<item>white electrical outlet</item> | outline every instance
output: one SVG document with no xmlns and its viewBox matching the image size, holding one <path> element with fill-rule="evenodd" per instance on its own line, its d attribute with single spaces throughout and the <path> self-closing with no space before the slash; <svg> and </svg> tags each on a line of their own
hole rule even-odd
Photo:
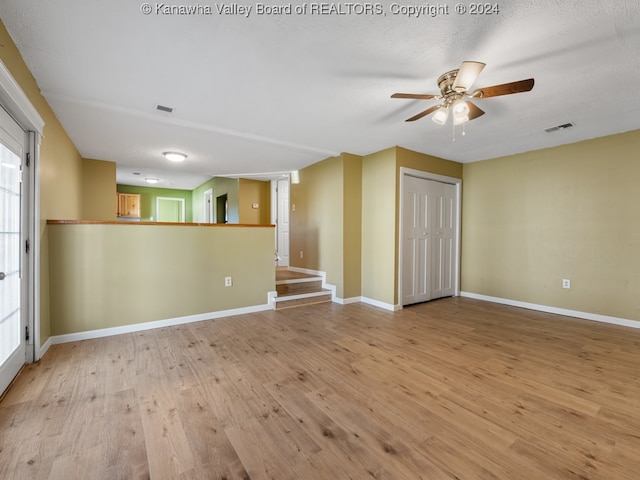
<svg viewBox="0 0 640 480">
<path fill-rule="evenodd" d="M 233 277 L 225 277 L 225 287 L 231 287 L 233 285 L 232 278 Z"/>
<path fill-rule="evenodd" d="M 570 289 L 571 287 L 571 283 L 569 279 L 563 279 L 562 282 L 562 287 L 565 289 Z"/>
</svg>

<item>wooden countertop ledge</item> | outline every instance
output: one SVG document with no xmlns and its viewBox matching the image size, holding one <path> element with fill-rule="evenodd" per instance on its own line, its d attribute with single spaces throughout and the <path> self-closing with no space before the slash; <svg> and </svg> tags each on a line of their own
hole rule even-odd
<svg viewBox="0 0 640 480">
<path fill-rule="evenodd" d="M 206 223 L 193 223 L 161 222 L 154 222 L 142 221 L 138 222 L 134 221 L 108 221 L 86 220 L 51 220 L 47 220 L 47 225 L 119 225 L 170 226 L 190 226 L 213 227 L 266 227 L 275 227 L 275 225 L 269 224 L 228 224 Z"/>
</svg>

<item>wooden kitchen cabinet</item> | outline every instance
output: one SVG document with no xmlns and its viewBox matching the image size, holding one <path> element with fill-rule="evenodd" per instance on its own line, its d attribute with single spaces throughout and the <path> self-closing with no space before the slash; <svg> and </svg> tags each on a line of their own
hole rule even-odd
<svg viewBox="0 0 640 480">
<path fill-rule="evenodd" d="M 117 193 L 117 217 L 140 217 L 140 194 Z"/>
</svg>

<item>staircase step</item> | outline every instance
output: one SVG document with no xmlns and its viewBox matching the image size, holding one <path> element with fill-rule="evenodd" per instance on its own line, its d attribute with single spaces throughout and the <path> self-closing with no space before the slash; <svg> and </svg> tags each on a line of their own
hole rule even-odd
<svg viewBox="0 0 640 480">
<path fill-rule="evenodd" d="M 276 310 L 332 301 L 332 291 L 322 288 L 323 279 L 321 276 L 289 270 L 284 268 L 276 269 L 276 287 L 277 295 L 274 299 Z"/>
<path fill-rule="evenodd" d="M 332 291 L 325 289 L 320 289 L 322 290 L 312 292 L 282 295 L 274 298 L 276 310 L 320 303 L 328 302 L 332 302 Z"/>
<path fill-rule="evenodd" d="M 294 281 L 290 280 L 276 282 L 276 290 L 279 296 L 290 294 L 295 294 L 308 293 L 322 290 L 322 279 L 317 277 L 307 279 Z"/>
</svg>

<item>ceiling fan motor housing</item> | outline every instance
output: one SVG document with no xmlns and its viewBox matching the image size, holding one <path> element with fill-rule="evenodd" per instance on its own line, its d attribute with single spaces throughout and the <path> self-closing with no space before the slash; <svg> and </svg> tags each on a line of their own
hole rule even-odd
<svg viewBox="0 0 640 480">
<path fill-rule="evenodd" d="M 458 69 L 443 73 L 438 79 L 437 84 L 440 89 L 443 96 L 445 97 L 455 92 L 453 85 L 459 71 Z"/>
</svg>

